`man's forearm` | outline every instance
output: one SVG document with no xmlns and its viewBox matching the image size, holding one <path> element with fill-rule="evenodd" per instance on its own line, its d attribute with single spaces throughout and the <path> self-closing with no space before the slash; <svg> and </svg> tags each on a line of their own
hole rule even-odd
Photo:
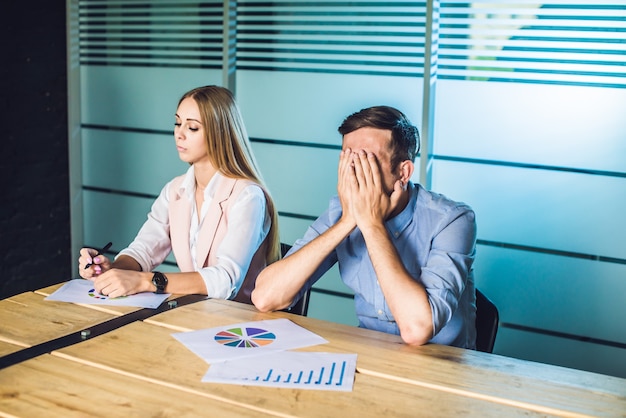
<svg viewBox="0 0 626 418">
<path fill-rule="evenodd" d="M 348 223 L 340 221 L 332 226 L 326 231 L 289 256 L 266 267 L 257 278 L 255 289 L 252 294 L 253 303 L 260 311 L 270 311 L 286 308 L 304 285 L 328 256 L 337 246 L 355 228 Z"/>
<path fill-rule="evenodd" d="M 432 312 L 425 288 L 408 273 L 384 225 L 382 224 L 369 227 L 362 231 L 372 264 L 385 299 L 398 326 L 402 337 L 406 343 L 414 345 L 422 345 L 432 338 Z"/>
</svg>

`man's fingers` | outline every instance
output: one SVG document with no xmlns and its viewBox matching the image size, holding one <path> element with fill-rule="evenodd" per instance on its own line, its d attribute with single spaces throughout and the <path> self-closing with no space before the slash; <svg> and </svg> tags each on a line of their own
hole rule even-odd
<svg viewBox="0 0 626 418">
<path fill-rule="evenodd" d="M 360 187 L 374 187 L 379 190 L 382 190 L 382 183 L 378 161 L 375 154 L 362 150 L 355 154 L 355 170 Z"/>
<path fill-rule="evenodd" d="M 370 174 L 371 181 L 374 186 L 379 189 L 382 189 L 381 184 L 382 183 L 381 178 L 380 170 L 377 158 L 373 153 L 369 152 L 367 155 L 368 167 Z"/>
<path fill-rule="evenodd" d="M 348 148 L 340 153 L 340 157 L 338 169 L 338 186 L 340 187 L 344 186 L 351 173 L 352 169 L 352 161 L 351 152 Z"/>
<path fill-rule="evenodd" d="M 366 169 L 364 166 L 363 156 L 363 151 L 353 153 L 354 169 L 356 179 L 358 183 L 359 188 L 366 187 L 369 182 L 367 177 L 368 177 L 369 170 L 366 171 Z"/>
</svg>

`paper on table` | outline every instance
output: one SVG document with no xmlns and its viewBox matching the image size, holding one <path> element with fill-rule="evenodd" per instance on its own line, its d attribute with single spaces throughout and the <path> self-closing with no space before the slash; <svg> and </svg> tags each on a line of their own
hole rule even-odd
<svg viewBox="0 0 626 418">
<path fill-rule="evenodd" d="M 325 339 L 301 327 L 286 318 L 258 321 L 235 324 L 195 331 L 171 334 L 172 336 L 181 342 L 189 349 L 208 363 L 212 363 L 265 354 L 273 352 L 327 343 Z"/>
<path fill-rule="evenodd" d="M 269 353 L 259 357 L 239 359 L 212 364 L 202 380 L 204 382 L 291 388 L 339 391 L 351 391 L 353 386 L 357 355 L 353 354 L 320 353 L 312 352 L 290 352 Z"/>
<path fill-rule="evenodd" d="M 116 298 L 110 298 L 96 292 L 91 281 L 82 279 L 72 279 L 66 283 L 60 288 L 50 295 L 45 298 L 45 300 L 90 304 L 117 306 L 129 306 L 155 309 L 166 299 L 171 295 L 169 294 L 157 294 L 148 292 Z"/>
</svg>

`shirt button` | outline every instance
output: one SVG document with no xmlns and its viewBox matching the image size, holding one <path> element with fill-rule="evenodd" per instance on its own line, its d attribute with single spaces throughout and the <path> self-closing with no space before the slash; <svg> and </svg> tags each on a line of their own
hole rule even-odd
<svg viewBox="0 0 626 418">
<path fill-rule="evenodd" d="M 396 239 L 399 235 L 399 232 L 395 231 L 397 232 L 394 232 L 394 237 L 396 237 Z"/>
<path fill-rule="evenodd" d="M 378 310 L 378 314 L 381 315 L 383 314 L 383 311 L 382 310 Z"/>
</svg>

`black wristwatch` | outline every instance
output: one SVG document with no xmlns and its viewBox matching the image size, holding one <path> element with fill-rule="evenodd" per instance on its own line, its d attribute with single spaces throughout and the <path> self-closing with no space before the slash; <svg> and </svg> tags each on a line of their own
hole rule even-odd
<svg viewBox="0 0 626 418">
<path fill-rule="evenodd" d="M 157 271 L 153 271 L 154 274 L 152 278 L 152 282 L 155 286 L 157 290 L 153 293 L 161 294 L 165 293 L 165 289 L 168 283 L 168 279 L 167 278 L 163 273 Z"/>
</svg>

